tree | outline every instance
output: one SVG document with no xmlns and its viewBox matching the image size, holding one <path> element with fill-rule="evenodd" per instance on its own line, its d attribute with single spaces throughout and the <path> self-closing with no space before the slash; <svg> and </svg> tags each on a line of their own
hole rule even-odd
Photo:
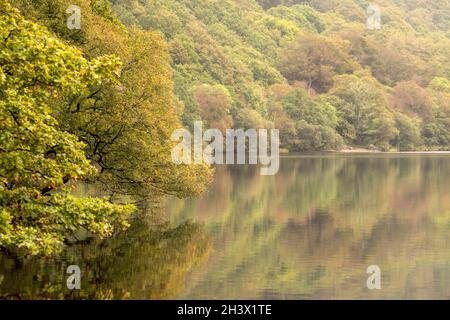
<svg viewBox="0 0 450 320">
<path fill-rule="evenodd" d="M 351 104 L 344 100 L 336 96 L 332 95 L 322 95 L 320 98 L 321 101 L 334 107 L 336 110 L 337 123 L 336 128 L 337 133 L 344 139 L 347 144 L 352 144 L 356 139 L 356 130 L 353 121 L 353 108 Z"/>
<path fill-rule="evenodd" d="M 344 75 L 335 77 L 335 86 L 330 90 L 330 94 L 337 96 L 351 105 L 351 109 L 346 111 L 346 121 L 354 126 L 355 132 L 355 137 L 354 144 L 368 147 L 375 146 L 384 150 L 388 150 L 390 146 L 389 142 L 398 134 L 395 124 L 394 118 L 388 107 L 387 99 L 381 85 L 373 78 L 364 74 L 358 75 Z"/>
<path fill-rule="evenodd" d="M 383 46 L 372 38 L 367 36 L 366 32 L 366 26 L 350 24 L 347 29 L 341 30 L 341 27 L 337 30 L 335 35 L 350 43 L 349 52 L 356 60 L 359 64 L 365 68 L 369 68 L 375 78 L 384 84 L 389 84 L 390 80 L 385 69 L 385 65 L 381 57 L 381 51 L 383 50 Z"/>
<path fill-rule="evenodd" d="M 280 129 L 280 139 L 281 147 L 289 149 L 291 141 L 294 141 L 297 133 L 295 125 L 295 121 L 290 118 L 287 114 L 283 107 L 283 98 L 293 89 L 290 85 L 286 84 L 281 84 L 277 85 L 270 86 L 269 105 L 269 119 L 273 124 L 274 128 Z"/>
<path fill-rule="evenodd" d="M 335 150 L 339 151 L 343 146 L 343 140 L 332 128 L 321 125 L 314 125 L 310 124 L 303 120 L 300 120 L 296 125 L 297 134 L 296 139 L 291 142 L 290 146 L 291 146 L 290 150 L 295 151 L 331 151 Z"/>
<path fill-rule="evenodd" d="M 410 118 L 402 113 L 396 113 L 395 115 L 397 130 L 398 128 L 398 135 L 391 143 L 392 145 L 397 147 L 399 151 L 414 151 L 421 143 L 421 122 L 417 119 Z"/>
<path fill-rule="evenodd" d="M 343 138 L 337 133 L 335 129 L 338 123 L 338 119 L 336 115 L 336 110 L 333 105 L 321 100 L 314 101 L 303 88 L 299 88 L 293 89 L 282 98 L 282 103 L 284 110 L 290 121 L 286 121 L 289 129 L 291 120 L 294 124 L 294 131 L 290 130 L 286 133 L 291 135 L 285 142 L 291 151 L 335 150 L 340 150 L 343 145 Z"/>
<path fill-rule="evenodd" d="M 159 196 L 168 195 L 183 197 L 201 193 L 206 187 L 211 177 L 211 171 L 205 164 L 177 165 L 172 162 L 171 151 L 174 144 L 171 140 L 172 131 L 182 127 L 176 109 L 176 102 L 173 95 L 172 74 L 169 68 L 169 58 L 164 42 L 158 35 L 132 28 L 126 33 L 104 25 L 99 21 L 97 26 L 96 38 L 91 42 L 94 49 L 89 49 L 93 54 L 98 50 L 100 54 L 117 51 L 125 66 L 122 73 L 119 86 L 106 86 L 92 89 L 88 95 L 71 98 L 67 102 L 62 104 L 59 114 L 66 129 L 80 137 L 89 146 L 86 150 L 88 157 L 101 167 L 101 174 L 98 178 L 108 192 L 113 194 L 147 198 L 158 200 Z M 97 33 L 101 29 L 103 34 Z"/>
<path fill-rule="evenodd" d="M 412 81 L 404 81 L 397 84 L 394 88 L 393 93 L 391 97 L 391 105 L 397 110 L 402 112 L 413 116 L 415 115 L 419 116 L 423 119 L 428 120 L 432 115 L 432 101 L 430 96 L 426 89 L 419 86 L 416 82 Z"/>
<path fill-rule="evenodd" d="M 319 101 L 315 101 L 311 99 L 306 91 L 300 88 L 293 90 L 284 97 L 283 102 L 284 109 L 291 119 L 295 121 L 303 120 L 314 125 L 323 125 L 335 129 L 337 125 L 336 109 L 331 105 L 327 103 L 320 103 Z"/>
<path fill-rule="evenodd" d="M 118 22 L 111 22 L 107 1 L 94 2 L 83 0 L 77 2 L 83 14 L 82 29 L 71 33 L 66 32 L 65 19 L 55 21 L 37 6 L 52 7 L 52 13 L 64 16 L 66 8 L 65 0 L 41 0 L 37 3 L 19 0 L 15 0 L 35 19 L 52 28 L 55 33 L 80 47 L 86 56 L 95 57 L 111 54 L 115 54 L 122 60 L 123 68 L 119 78 L 120 83 L 91 86 L 86 93 L 65 95 L 52 100 L 52 108 L 59 121 L 61 128 L 75 135 L 85 143 L 85 151 L 87 158 L 100 168 L 100 174 L 91 180 L 99 182 L 108 194 L 116 196 L 125 195 L 137 198 L 145 198 L 157 201 L 161 195 L 173 195 L 183 197 L 201 193 L 205 188 L 211 177 L 211 170 L 205 165 L 179 166 L 173 163 L 171 157 L 171 149 L 174 144 L 170 138 L 173 131 L 182 127 L 176 108 L 177 102 L 173 94 L 172 72 L 169 66 L 170 62 L 167 45 L 159 34 L 134 28 L 127 29 Z M 77 35 L 80 31 L 82 35 L 82 42 Z"/>
<path fill-rule="evenodd" d="M 423 133 L 425 144 L 430 147 L 440 146 L 446 148 L 450 147 L 450 81 L 445 78 L 434 78 L 429 85 L 428 90 L 432 96 L 433 104 L 433 113 L 432 117 L 428 122 L 424 124 Z"/>
<path fill-rule="evenodd" d="M 308 84 L 308 88 L 312 88 L 319 92 L 326 92 L 332 85 L 332 79 L 335 75 L 349 73 L 357 69 L 357 65 L 346 51 L 344 43 L 329 39 L 321 35 L 307 34 L 299 37 L 285 48 L 281 53 L 279 67 L 281 72 L 290 82 L 299 81 L 306 81 Z"/>
<path fill-rule="evenodd" d="M 233 121 L 230 114 L 231 104 L 231 98 L 229 93 L 225 87 L 219 85 L 213 86 L 204 84 L 195 88 L 193 94 L 195 101 L 199 106 L 202 119 L 206 121 L 209 128 L 218 129 L 225 133 L 227 129 L 233 128 Z"/>
<path fill-rule="evenodd" d="M 69 194 L 67 184 L 94 174 L 96 170 L 86 158 L 83 151 L 84 146 L 76 136 L 61 130 L 57 121 L 53 116 L 49 104 L 52 99 L 65 95 L 82 95 L 88 92 L 89 87 L 115 83 L 120 69 L 120 62 L 115 56 L 103 56 L 89 61 L 85 59 L 80 51 L 57 40 L 44 28 L 24 19 L 6 0 L 0 0 L 0 36 L 2 40 L 0 44 L 0 183 L 0 248 L 19 248 L 33 254 L 42 253 L 49 254 L 61 249 L 64 240 L 76 230 L 83 229 L 101 237 L 110 236 L 117 227 L 127 227 L 126 217 L 135 210 L 134 206 L 113 204 L 106 200 L 94 198 L 78 198 Z"/>
</svg>

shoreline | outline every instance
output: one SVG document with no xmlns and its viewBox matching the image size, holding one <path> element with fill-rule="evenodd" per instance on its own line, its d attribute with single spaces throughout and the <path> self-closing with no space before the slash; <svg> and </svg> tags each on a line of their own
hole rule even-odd
<svg viewBox="0 0 450 320">
<path fill-rule="evenodd" d="M 407 151 L 383 151 L 370 149 L 358 148 L 345 148 L 345 149 L 338 151 L 332 151 L 330 152 L 337 153 L 344 153 L 348 154 L 357 153 L 364 153 L 383 154 L 450 154 L 450 151 L 429 150 Z"/>
<path fill-rule="evenodd" d="M 354 147 L 347 147 L 339 151 L 335 151 L 335 152 L 344 153 L 381 153 L 381 151 L 377 150 L 369 149 Z"/>
<path fill-rule="evenodd" d="M 411 155 L 411 156 L 430 155 L 450 155 L 450 151 L 408 151 L 404 152 L 392 151 L 379 151 L 359 149 L 358 150 L 332 151 L 316 151 L 302 152 L 284 153 L 280 154 L 280 158 L 299 157 L 304 157 L 327 156 L 339 155 L 346 156 L 389 156 L 402 155 L 406 156 Z"/>
</svg>

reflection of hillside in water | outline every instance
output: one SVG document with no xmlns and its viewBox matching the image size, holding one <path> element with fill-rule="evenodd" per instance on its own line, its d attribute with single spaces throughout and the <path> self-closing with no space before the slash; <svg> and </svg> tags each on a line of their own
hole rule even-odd
<svg viewBox="0 0 450 320">
<path fill-rule="evenodd" d="M 450 186 L 445 178 L 450 176 L 449 158 L 445 156 L 340 156 L 283 158 L 280 173 L 273 177 L 261 177 L 255 167 L 219 167 L 215 183 L 201 200 L 189 201 L 172 210 L 179 219 L 192 218 L 205 223 L 214 238 L 215 250 L 208 265 L 195 271 L 183 296 L 191 298 L 446 298 L 450 296 Z M 383 273 L 383 290 L 375 292 L 366 290 L 366 268 L 373 264 L 379 265 Z"/>
<path fill-rule="evenodd" d="M 202 198 L 185 201 L 169 200 L 166 207 L 177 227 L 154 222 L 154 218 L 135 223 L 130 230 L 109 241 L 74 246 L 59 258 L 22 261 L 0 255 L 0 298 L 25 299 L 50 298 L 119 298 L 152 299 L 179 298 L 320 298 L 448 298 L 450 294 L 450 188 L 447 179 L 450 175 L 449 156 L 338 156 L 328 155 L 282 159 L 280 174 L 270 177 L 260 176 L 258 168 L 250 166 L 219 167 L 213 184 Z M 78 264 L 82 270 L 82 291 L 72 293 L 65 289 L 66 269 L 69 264 Z M 380 265 L 382 272 L 382 291 L 368 291 L 365 287 L 367 277 L 366 268 L 373 264 Z"/>
</svg>

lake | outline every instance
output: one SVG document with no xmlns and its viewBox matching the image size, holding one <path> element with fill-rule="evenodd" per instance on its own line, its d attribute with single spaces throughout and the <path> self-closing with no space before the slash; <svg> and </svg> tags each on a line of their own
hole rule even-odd
<svg viewBox="0 0 450 320">
<path fill-rule="evenodd" d="M 130 229 L 107 241 L 92 241 L 72 246 L 57 258 L 34 258 L 24 262 L 9 256 L 0 255 L 0 298 L 21 299 L 64 298 L 119 299 L 446 299 L 450 297 L 450 154 L 335 154 L 288 155 L 281 159 L 280 170 L 277 176 L 261 176 L 257 166 L 217 166 L 215 181 L 199 199 L 182 200 L 170 199 L 160 208 L 136 220 Z M 66 287 L 68 265 L 79 265 L 82 272 L 81 290 L 70 291 Z M 373 265 L 379 266 L 381 273 L 381 290 L 367 289 L 367 268 Z"/>
</svg>

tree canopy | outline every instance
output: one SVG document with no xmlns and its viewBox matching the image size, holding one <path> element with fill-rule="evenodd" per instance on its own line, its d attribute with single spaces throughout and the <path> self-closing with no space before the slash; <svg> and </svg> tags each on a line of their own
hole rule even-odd
<svg viewBox="0 0 450 320">
<path fill-rule="evenodd" d="M 190 127 L 195 120 L 203 119 L 207 123 L 210 116 L 198 102 L 198 88 L 204 85 L 225 88 L 232 101 L 218 113 L 226 119 L 225 124 L 243 128 L 250 124 L 268 127 L 277 126 L 282 132 L 282 144 L 292 150 L 310 149 L 298 143 L 310 144 L 297 139 L 293 131 L 293 122 L 304 121 L 311 124 L 308 119 L 291 119 L 292 112 L 283 109 L 283 103 L 272 97 L 274 85 L 306 89 L 309 99 L 298 100 L 295 109 L 311 109 L 310 100 L 317 108 L 316 112 L 328 112 L 319 101 L 326 101 L 337 110 L 338 126 L 324 125 L 334 135 L 340 135 L 345 144 L 389 150 L 398 150 L 398 134 L 404 127 L 397 120 L 399 112 L 417 125 L 421 138 L 406 143 L 409 150 L 430 149 L 447 149 L 445 122 L 445 101 L 434 99 L 429 85 L 435 78 L 448 80 L 450 75 L 450 47 L 448 18 L 449 4 L 445 1 L 418 1 L 399 2 L 390 0 L 378 1 L 381 12 L 381 30 L 369 30 L 366 25 L 369 16 L 367 12 L 368 2 L 349 0 L 336 1 L 296 0 L 244 0 L 238 1 L 188 0 L 140 1 L 112 0 L 113 10 L 124 24 L 158 32 L 169 42 L 176 95 L 183 105 L 183 122 Z M 371 114 L 365 124 L 359 123 L 360 117 L 348 114 L 358 108 L 352 100 L 366 94 L 364 110 Z M 368 85 L 358 94 L 350 94 L 348 86 L 359 84 Z M 336 86 L 348 92 L 336 94 Z M 367 93 L 373 88 L 377 93 Z M 341 82 L 350 81 L 346 86 Z M 287 108 L 293 109 L 292 102 Z"/>
<path fill-rule="evenodd" d="M 3 40 L 0 44 L 0 120 L 2 129 L 0 133 L 0 179 L 1 228 L 0 246 L 4 248 L 21 248 L 30 253 L 52 253 L 59 250 L 73 232 L 83 230 L 100 237 L 111 236 L 114 231 L 128 226 L 127 219 L 135 210 L 134 199 L 146 198 L 156 202 L 161 195 L 190 196 L 203 191 L 211 176 L 211 171 L 206 165 L 178 166 L 171 161 L 171 132 L 181 127 L 174 97 L 167 48 L 161 37 L 156 34 L 132 28 L 128 30 L 114 18 L 109 3 L 98 1 L 78 1 L 83 13 L 83 28 L 70 33 L 64 27 L 66 19 L 56 22 L 54 15 L 64 17 L 66 6 L 64 1 L 14 2 L 33 22 L 24 18 L 7 0 L 1 0 L 0 34 Z M 88 181 L 100 184 L 109 198 L 77 198 L 69 192 L 76 181 Z"/>
</svg>

